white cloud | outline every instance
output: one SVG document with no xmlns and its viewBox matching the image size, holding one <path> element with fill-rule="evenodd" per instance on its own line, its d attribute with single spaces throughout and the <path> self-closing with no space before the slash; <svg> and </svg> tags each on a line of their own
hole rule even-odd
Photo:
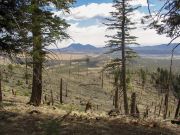
<svg viewBox="0 0 180 135">
<path fill-rule="evenodd" d="M 131 2 L 130 0 L 130 4 L 134 6 L 140 5 L 141 6 L 148 6 L 147 1 L 148 0 L 132 0 Z"/>
<path fill-rule="evenodd" d="M 83 5 L 78 7 L 72 8 L 70 8 L 70 14 L 65 14 L 66 21 L 67 20 L 81 20 L 93 18 L 98 17 L 107 17 L 109 16 L 109 12 L 113 10 L 112 5 L 112 3 L 103 3 L 99 4 L 95 3 L 92 3 L 88 5 Z M 64 16 L 62 12 L 63 11 L 59 11 L 54 13 L 56 14 L 54 15 L 60 16 Z"/>
<path fill-rule="evenodd" d="M 113 6 L 112 8 L 112 3 L 101 3 L 99 4 L 95 3 L 91 3 L 91 4 L 79 6 L 79 7 L 70 8 L 70 14 L 63 13 L 62 11 L 53 12 L 56 13 L 54 14 L 58 16 L 62 16 L 68 20 L 81 20 L 93 18 L 98 17 L 109 17 L 110 14 L 108 13 L 114 10 Z M 147 6 L 147 1 L 145 0 L 133 0 L 129 2 L 132 6 L 136 6 L 138 5 L 143 6 Z"/>
<path fill-rule="evenodd" d="M 68 33 L 71 35 L 72 39 L 64 41 L 64 42 L 59 43 L 58 47 L 59 46 L 61 48 L 66 46 L 72 43 L 72 42 L 77 43 L 85 44 L 89 44 L 97 46 L 104 46 L 105 43 L 103 42 L 107 40 L 105 36 L 106 32 L 106 26 L 98 25 L 94 25 L 86 27 L 79 27 L 78 24 L 72 24 L 68 30 Z"/>
<path fill-rule="evenodd" d="M 76 7 L 71 9 L 71 13 L 70 15 L 66 15 L 66 19 L 69 20 L 76 20 L 77 24 L 71 24 L 71 26 L 68 30 L 68 32 L 72 38 L 74 40 L 67 40 L 57 44 L 60 47 L 64 47 L 72 43 L 91 44 L 97 46 L 105 46 L 105 41 L 109 40 L 104 36 L 114 33 L 111 31 L 106 31 L 107 27 L 105 26 L 99 21 L 96 22 L 91 25 L 84 27 L 83 27 L 79 24 L 80 20 L 89 20 L 96 17 L 107 17 L 109 16 L 109 12 L 113 11 L 112 4 L 113 3 L 100 3 L 102 4 L 90 3 L 92 4 Z M 152 29 L 148 29 L 144 30 L 142 24 L 140 23 L 141 18 L 146 15 L 146 14 L 137 10 L 138 11 L 134 11 L 134 15 L 132 16 L 132 20 L 138 22 L 137 27 L 139 28 L 133 31 L 132 30 L 132 34 L 138 37 L 137 42 L 142 45 L 151 45 L 169 43 L 170 39 L 163 35 L 160 35 L 156 34 L 156 31 Z M 133 5 L 138 5 L 147 6 L 146 0 L 136 0 L 131 3 Z M 62 15 L 62 13 L 58 12 L 55 13 L 58 15 Z M 94 21 L 96 21 L 95 18 Z"/>
</svg>

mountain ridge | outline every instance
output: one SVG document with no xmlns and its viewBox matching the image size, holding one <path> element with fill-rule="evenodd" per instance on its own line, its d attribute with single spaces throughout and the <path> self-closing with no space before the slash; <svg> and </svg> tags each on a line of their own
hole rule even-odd
<svg viewBox="0 0 180 135">
<path fill-rule="evenodd" d="M 108 48 L 102 47 L 96 47 L 92 45 L 89 44 L 83 45 L 79 43 L 74 43 L 72 44 L 67 47 L 59 49 L 53 49 L 53 51 L 56 51 L 68 53 L 96 53 L 100 54 L 104 53 L 108 51 Z M 145 55 L 143 54 L 150 55 L 160 55 L 171 54 L 172 50 L 177 44 L 173 44 L 168 46 L 165 44 L 159 44 L 161 45 L 146 46 L 142 46 L 130 47 L 139 54 L 142 55 L 140 54 Z M 174 53 L 174 54 L 179 55 L 180 55 L 180 47 L 177 47 Z"/>
</svg>

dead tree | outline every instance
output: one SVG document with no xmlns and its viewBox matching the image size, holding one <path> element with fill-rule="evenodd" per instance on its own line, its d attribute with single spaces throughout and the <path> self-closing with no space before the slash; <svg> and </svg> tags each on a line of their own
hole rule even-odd
<svg viewBox="0 0 180 135">
<path fill-rule="evenodd" d="M 163 99 L 163 97 L 162 97 L 159 108 L 159 112 L 158 117 L 160 116 L 162 107 Z"/>
<path fill-rule="evenodd" d="M 68 96 L 67 92 L 68 94 L 67 84 L 66 82 L 66 97 Z"/>
<path fill-rule="evenodd" d="M 79 77 L 79 71 L 80 73 L 79 64 L 79 60 L 78 63 L 78 79 Z"/>
<path fill-rule="evenodd" d="M 87 112 L 87 111 L 92 109 L 92 105 L 90 101 L 88 101 L 88 103 L 86 105 L 85 112 Z"/>
<path fill-rule="evenodd" d="M 104 74 L 102 70 L 101 81 L 101 86 L 103 89 L 104 85 Z"/>
<path fill-rule="evenodd" d="M 154 116 L 156 116 L 156 109 L 157 107 L 155 105 L 154 112 Z"/>
<path fill-rule="evenodd" d="M 54 104 L 53 92 L 51 88 L 51 102 L 53 106 Z"/>
<path fill-rule="evenodd" d="M 149 107 L 147 106 L 145 111 L 144 114 L 144 118 L 147 118 L 149 114 Z"/>
<path fill-rule="evenodd" d="M 25 76 L 26 84 L 28 84 L 28 67 L 27 54 L 25 54 Z"/>
<path fill-rule="evenodd" d="M 1 85 L 2 78 L 2 75 L 0 71 L 0 102 L 1 104 L 3 99 L 2 96 L 2 85 L 1 87 L 2 83 Z"/>
<path fill-rule="evenodd" d="M 70 61 L 69 66 L 69 78 L 71 74 L 71 55 L 70 58 L 69 63 Z"/>
<path fill-rule="evenodd" d="M 63 103 L 62 94 L 62 89 L 63 81 L 61 77 L 60 84 L 60 103 L 62 104 Z"/>
<path fill-rule="evenodd" d="M 136 117 L 136 93 L 132 93 L 131 98 L 131 116 Z"/>
<path fill-rule="evenodd" d="M 16 91 L 15 93 L 14 89 L 12 89 L 12 95 L 15 96 L 16 96 Z"/>
<path fill-rule="evenodd" d="M 179 98 L 178 102 L 175 114 L 174 118 L 177 119 L 180 112 L 179 113 L 180 107 L 180 100 Z"/>
</svg>

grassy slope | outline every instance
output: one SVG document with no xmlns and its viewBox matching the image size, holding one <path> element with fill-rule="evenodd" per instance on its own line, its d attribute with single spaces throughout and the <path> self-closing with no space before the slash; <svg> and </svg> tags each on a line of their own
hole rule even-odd
<svg viewBox="0 0 180 135">
<path fill-rule="evenodd" d="M 112 76 L 105 75 L 104 84 L 104 88 L 101 88 L 101 74 L 100 72 L 101 68 L 90 68 L 87 76 L 87 68 L 81 64 L 80 68 L 80 72 L 78 76 L 78 69 L 77 64 L 72 64 L 71 75 L 68 75 L 69 70 L 69 66 L 57 66 L 53 68 L 49 68 L 44 70 L 43 77 L 44 78 L 43 85 L 44 92 L 42 96 L 47 95 L 48 100 L 50 101 L 50 90 L 52 90 L 55 103 L 54 107 L 44 105 L 39 108 L 34 108 L 31 106 L 26 105 L 29 99 L 31 89 L 31 82 L 27 85 L 25 85 L 24 75 L 24 67 L 18 65 L 13 68 L 13 74 L 11 75 L 6 66 L 2 66 L 1 69 L 6 69 L 7 77 L 8 77 L 6 81 L 6 74 L 3 74 L 4 78 L 2 83 L 4 96 L 4 109 L 7 111 L 0 112 L 0 119 L 2 120 L 0 123 L 0 127 L 7 127 L 0 130 L 0 134 L 8 134 L 12 133 L 20 135 L 21 134 L 33 134 L 33 130 L 35 134 L 44 134 L 50 130 L 48 126 L 56 126 L 55 130 L 59 127 L 64 134 L 85 134 L 84 132 L 91 134 L 105 134 L 103 133 L 112 134 L 117 134 L 120 132 L 124 132 L 124 134 L 130 134 L 134 132 L 138 134 L 160 134 L 161 131 L 163 135 L 164 134 L 172 134 L 174 133 L 169 133 L 164 129 L 157 128 L 153 129 L 144 128 L 144 126 L 136 126 L 139 124 L 129 125 L 129 120 L 118 120 L 123 118 L 112 120 L 107 117 L 106 112 L 113 108 L 112 101 L 112 92 L 113 88 L 112 83 L 113 79 Z M 158 96 L 158 93 L 149 82 L 143 91 L 139 83 L 139 79 L 136 76 L 128 92 L 129 98 L 132 92 L 136 92 L 138 97 L 138 105 L 141 113 L 143 113 L 148 104 L 150 108 L 150 116 L 154 118 L 154 106 L 159 104 L 161 96 Z M 54 117 L 63 116 L 71 109 L 78 112 L 78 117 L 72 118 L 75 114 L 71 114 L 70 118 L 64 120 L 63 124 L 56 121 L 52 120 Z M 91 118 L 86 114 L 82 119 L 80 115 L 84 114 L 85 105 L 89 100 L 93 105 L 94 114 L 92 120 L 88 118 Z M 59 92 L 60 78 L 63 78 L 63 95 L 64 105 L 59 105 Z M 174 113 L 174 99 L 171 95 L 171 105 L 170 103 L 171 116 L 169 117 L 173 117 Z M 27 113 L 34 109 L 38 110 L 42 113 L 36 116 Z M 12 95 L 11 91 L 12 87 L 16 92 L 16 96 Z M 67 84 L 68 94 L 67 98 L 65 97 L 66 84 Z M 96 120 L 97 116 L 102 117 L 100 121 Z M 30 123 L 29 129 L 27 129 L 26 124 Z M 127 123 L 123 123 L 124 121 L 128 121 Z M 148 127 L 149 124 L 144 124 Z M 96 117 L 94 115 L 97 114 Z M 86 129 L 85 131 L 82 129 Z"/>
</svg>

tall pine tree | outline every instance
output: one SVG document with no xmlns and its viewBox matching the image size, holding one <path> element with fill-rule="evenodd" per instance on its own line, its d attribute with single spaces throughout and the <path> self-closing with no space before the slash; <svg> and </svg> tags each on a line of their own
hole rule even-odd
<svg viewBox="0 0 180 135">
<path fill-rule="evenodd" d="M 112 35 L 108 35 L 106 36 L 110 39 L 107 43 L 107 47 L 111 48 L 110 49 L 109 53 L 116 53 L 116 54 L 120 52 L 120 57 L 114 59 L 110 65 L 114 65 L 113 66 L 117 65 L 117 69 L 118 68 L 120 64 L 121 70 L 120 68 L 122 74 L 120 79 L 121 81 L 123 94 L 124 104 L 125 115 L 129 114 L 128 102 L 127 91 L 127 87 L 126 78 L 127 80 L 126 73 L 126 68 L 127 60 L 135 56 L 137 54 L 128 46 L 136 44 L 136 37 L 131 35 L 130 32 L 131 30 L 135 29 L 134 25 L 135 23 L 131 21 L 131 17 L 133 13 L 133 11 L 137 9 L 137 7 L 133 7 L 128 3 L 132 0 L 114 0 L 113 3 L 114 3 L 113 6 L 115 10 L 116 11 L 110 12 L 111 16 L 111 17 L 106 20 L 109 22 L 105 23 L 108 27 L 108 30 L 114 30 L 116 34 Z"/>
<path fill-rule="evenodd" d="M 11 37 L 17 36 L 21 38 L 14 38 L 16 39 L 20 39 L 16 42 L 21 47 L 17 48 L 23 51 L 29 50 L 27 51 L 31 53 L 32 59 L 33 69 L 32 92 L 31 97 L 29 103 L 36 106 L 40 105 L 41 101 L 42 91 L 42 74 L 43 62 L 44 62 L 47 51 L 46 52 L 46 47 L 50 45 L 55 43 L 58 40 L 62 40 L 69 37 L 69 36 L 66 32 L 66 30 L 69 26 L 64 19 L 54 15 L 51 11 L 46 8 L 53 4 L 53 8 L 54 8 L 63 12 L 69 12 L 69 8 L 75 0 L 20 0 L 16 0 L 12 3 L 17 6 L 15 6 L 15 10 L 19 12 L 10 12 L 9 8 L 6 16 L 16 23 L 9 23 L 14 25 L 13 26 L 8 32 Z M 14 47 L 9 43 L 11 42 L 6 42 L 7 46 Z M 22 48 L 23 45 L 25 45 L 29 48 Z M 10 31 L 14 30 L 13 33 Z M 3 33 L 6 35 L 7 32 Z"/>
<path fill-rule="evenodd" d="M 69 26 L 66 22 L 65 20 L 53 15 L 54 14 L 49 11 L 43 8 L 52 4 L 59 10 L 64 10 L 62 11 L 67 12 L 69 11 L 69 7 L 73 2 L 73 0 L 55 0 L 57 1 L 52 0 L 48 0 L 44 1 L 40 0 L 32 0 L 29 9 L 31 14 L 30 17 L 31 22 L 30 29 L 32 33 L 33 45 L 32 55 L 33 61 L 33 79 L 32 92 L 30 102 L 30 104 L 37 106 L 41 103 L 42 89 L 42 67 L 46 52 L 44 51 L 45 47 L 56 42 L 56 40 L 61 40 L 69 37 L 65 30 Z"/>
</svg>

